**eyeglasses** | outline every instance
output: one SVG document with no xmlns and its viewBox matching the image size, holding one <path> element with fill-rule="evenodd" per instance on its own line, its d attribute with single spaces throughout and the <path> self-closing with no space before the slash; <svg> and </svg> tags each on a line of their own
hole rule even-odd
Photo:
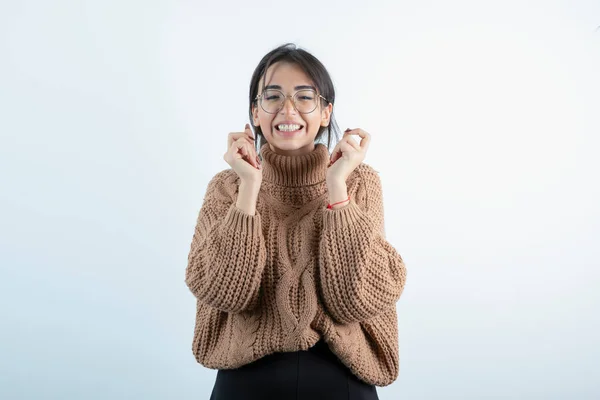
<svg viewBox="0 0 600 400">
<path fill-rule="evenodd" d="M 326 101 L 328 100 L 313 90 L 308 89 L 297 91 L 294 95 L 286 96 L 282 91 L 274 89 L 264 90 L 262 94 L 256 96 L 255 99 L 259 101 L 262 109 L 268 113 L 274 114 L 280 111 L 284 104 L 287 97 L 291 98 L 295 109 L 302 114 L 310 113 L 316 109 L 319 97 Z"/>
</svg>

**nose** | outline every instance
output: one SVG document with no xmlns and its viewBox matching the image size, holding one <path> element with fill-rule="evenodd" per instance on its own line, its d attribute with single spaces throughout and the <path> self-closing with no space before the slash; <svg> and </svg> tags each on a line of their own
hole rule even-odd
<svg viewBox="0 0 600 400">
<path fill-rule="evenodd" d="M 289 113 L 287 112 L 294 113 L 296 112 L 293 100 L 293 98 L 289 96 L 284 99 L 284 102 L 282 106 L 282 111 L 285 113 Z"/>
</svg>

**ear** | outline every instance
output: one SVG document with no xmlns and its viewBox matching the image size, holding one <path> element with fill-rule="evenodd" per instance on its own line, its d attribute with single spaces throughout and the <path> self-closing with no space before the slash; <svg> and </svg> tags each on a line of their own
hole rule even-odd
<svg viewBox="0 0 600 400">
<path fill-rule="evenodd" d="M 253 103 L 252 108 L 253 122 L 254 126 L 258 126 L 260 125 L 258 115 L 258 109 Z"/>
<path fill-rule="evenodd" d="M 322 109 L 321 114 L 322 118 L 321 121 L 321 126 L 325 126 L 329 125 L 331 115 L 333 106 L 331 103 L 328 103 L 328 106 Z"/>
</svg>

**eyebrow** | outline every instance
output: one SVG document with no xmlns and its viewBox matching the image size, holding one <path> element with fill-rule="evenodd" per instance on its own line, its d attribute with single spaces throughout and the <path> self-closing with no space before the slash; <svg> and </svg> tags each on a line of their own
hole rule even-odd
<svg viewBox="0 0 600 400">
<path fill-rule="evenodd" d="M 310 85 L 301 85 L 293 87 L 296 90 L 307 89 L 311 89 L 316 91 L 316 89 L 314 86 Z M 283 88 L 279 85 L 268 85 L 264 88 L 267 89 L 277 89 L 281 90 Z"/>
</svg>

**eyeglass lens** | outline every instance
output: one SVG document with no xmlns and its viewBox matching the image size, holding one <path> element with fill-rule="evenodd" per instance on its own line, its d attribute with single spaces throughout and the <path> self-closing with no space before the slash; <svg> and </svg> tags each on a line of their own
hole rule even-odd
<svg viewBox="0 0 600 400">
<path fill-rule="evenodd" d="M 299 90 L 293 97 L 294 104 L 297 110 L 301 113 L 311 113 L 317 106 L 317 94 L 311 90 Z M 264 91 L 261 100 L 261 105 L 266 112 L 271 113 L 277 113 L 283 105 L 285 98 L 284 94 L 281 91 L 273 89 Z"/>
</svg>

